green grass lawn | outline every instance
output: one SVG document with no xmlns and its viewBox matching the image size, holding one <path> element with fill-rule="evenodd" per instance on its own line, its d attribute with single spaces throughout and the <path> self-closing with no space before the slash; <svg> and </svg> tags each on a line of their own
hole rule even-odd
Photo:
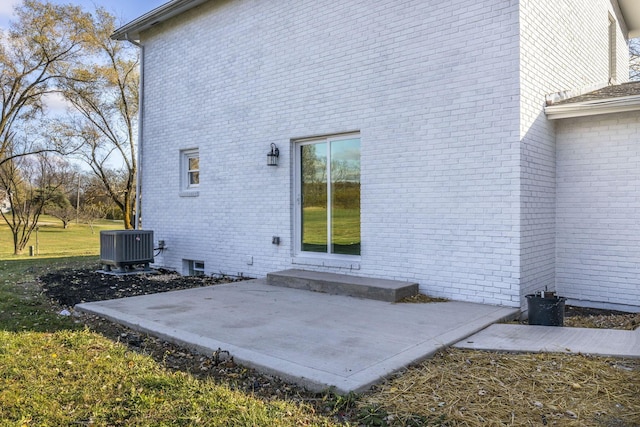
<svg viewBox="0 0 640 427">
<path fill-rule="evenodd" d="M 123 229 L 123 221 L 100 220 L 95 223 L 92 230 L 88 225 L 71 223 L 67 229 L 63 229 L 61 221 L 49 216 L 42 216 L 39 222 L 38 232 L 33 232 L 23 255 L 14 256 L 12 233 L 4 221 L 0 221 L 0 259 L 22 259 L 29 254 L 29 246 L 34 246 L 34 252 L 37 244 L 37 257 L 48 258 L 89 255 L 99 255 L 99 234 L 100 230 Z"/>
<path fill-rule="evenodd" d="M 340 244 L 360 243 L 360 214 L 359 209 L 334 209 L 332 220 L 332 227 L 333 243 Z M 305 207 L 303 214 L 304 238 L 306 243 L 327 243 L 327 213 L 325 208 L 313 207 Z"/>
<path fill-rule="evenodd" d="M 338 208 L 333 210 L 332 219 L 332 240 L 333 246 L 332 253 L 338 253 L 356 255 L 360 255 L 360 213 L 359 209 Z M 315 207 L 305 207 L 303 211 L 303 238 L 302 247 L 304 251 L 323 252 L 327 252 L 327 213 L 325 208 Z"/>
<path fill-rule="evenodd" d="M 199 380 L 186 373 L 169 371 L 150 357 L 129 351 L 127 347 L 85 329 L 71 317 L 58 315 L 58 309 L 43 294 L 36 280 L 39 275 L 50 270 L 66 267 L 75 268 L 98 267 L 99 230 L 121 228 L 120 222 L 100 222 L 93 234 L 89 226 L 72 224 L 66 231 L 59 222 L 51 218 L 42 218 L 38 237 L 40 252 L 38 256 L 13 255 L 11 235 L 6 225 L 0 225 L 0 426 L 65 426 L 69 425 L 122 426 L 200 425 L 207 426 L 282 426 L 331 425 L 330 421 L 317 416 L 308 407 L 281 400 L 265 401 L 230 389 L 211 380 Z M 29 244 L 35 245 L 35 234 Z"/>
<path fill-rule="evenodd" d="M 53 426 L 88 425 L 97 426 L 159 426 L 163 425 L 242 426 L 274 426 L 329 425 L 314 416 L 308 408 L 279 400 L 266 402 L 209 381 L 199 380 L 184 372 L 169 372 L 149 357 L 129 351 L 126 347 L 92 332 L 63 330 L 55 333 L 41 333 L 31 332 L 13 333 L 0 330 L 0 423 L 4 426 L 48 425 Z"/>
<path fill-rule="evenodd" d="M 90 265 L 98 266 L 99 244 L 99 231 L 107 229 L 122 229 L 122 221 L 99 221 L 92 228 L 84 224 L 71 224 L 68 229 L 63 229 L 61 221 L 44 215 L 39 222 L 39 228 L 37 237 L 39 254 L 30 257 L 27 249 L 23 255 L 13 255 L 13 239 L 9 228 L 4 222 L 0 222 L 0 328 L 7 331 L 54 331 L 67 328 L 73 329 L 78 327 L 67 317 L 58 316 L 50 302 L 41 292 L 35 280 L 37 276 L 53 269 L 65 267 L 86 267 Z M 29 245 L 36 245 L 36 232 L 31 235 Z"/>
</svg>

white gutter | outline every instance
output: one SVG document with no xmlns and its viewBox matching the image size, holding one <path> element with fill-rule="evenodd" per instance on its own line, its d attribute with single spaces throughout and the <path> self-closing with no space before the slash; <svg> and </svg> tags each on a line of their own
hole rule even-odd
<svg viewBox="0 0 640 427">
<path fill-rule="evenodd" d="M 179 15 L 195 7 L 208 1 L 209 0 L 172 0 L 154 9 L 116 30 L 111 36 L 112 39 L 119 40 L 139 39 L 140 33 L 175 16 Z"/>
<path fill-rule="evenodd" d="M 595 100 L 546 106 L 544 109 L 548 119 L 552 120 L 575 117 L 591 116 L 592 115 L 618 113 L 632 111 L 640 111 L 640 95 L 634 95 L 621 97 Z"/>
<path fill-rule="evenodd" d="M 136 201 L 135 206 L 136 208 L 134 220 L 134 229 L 138 229 L 140 225 L 141 199 L 141 186 L 142 170 L 143 134 L 144 104 L 144 46 L 140 43 L 133 40 L 129 39 L 128 34 L 125 34 L 125 39 L 140 49 L 140 61 L 139 65 L 140 71 L 139 75 L 138 126 L 137 155 L 136 186 Z"/>
</svg>

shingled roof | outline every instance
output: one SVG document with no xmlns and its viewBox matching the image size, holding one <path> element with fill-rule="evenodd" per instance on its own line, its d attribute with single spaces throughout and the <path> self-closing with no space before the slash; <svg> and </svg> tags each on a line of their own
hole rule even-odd
<svg viewBox="0 0 640 427">
<path fill-rule="evenodd" d="M 606 86 L 599 89 L 575 96 L 566 98 L 559 96 L 551 96 L 547 97 L 547 104 L 544 111 L 549 119 L 556 119 L 603 114 L 609 114 L 618 112 L 633 111 L 640 110 L 640 82 L 629 82 L 624 84 Z"/>
<path fill-rule="evenodd" d="M 616 85 L 612 85 L 577 96 L 552 103 L 552 105 L 560 105 L 584 102 L 587 101 L 600 100 L 630 96 L 640 95 L 640 81 L 635 81 Z"/>
</svg>

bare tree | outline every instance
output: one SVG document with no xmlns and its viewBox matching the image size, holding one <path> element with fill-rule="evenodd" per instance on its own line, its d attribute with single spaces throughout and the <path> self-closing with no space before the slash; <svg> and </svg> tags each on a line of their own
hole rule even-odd
<svg viewBox="0 0 640 427">
<path fill-rule="evenodd" d="M 63 214 L 66 214 L 68 221 L 74 219 L 90 226 L 93 234 L 95 233 L 94 226 L 95 222 L 108 216 L 121 213 L 118 207 L 114 204 L 112 199 L 105 191 L 102 181 L 91 172 L 83 172 L 77 171 L 73 173 L 73 183 L 65 185 L 67 198 L 70 201 L 69 206 L 62 209 Z M 47 208 L 47 213 L 50 213 L 49 208 Z"/>
<path fill-rule="evenodd" d="M 112 40 L 110 36 L 115 29 L 115 18 L 103 9 L 97 9 L 88 40 L 92 49 L 92 63 L 68 69 L 67 78 L 61 85 L 65 97 L 74 107 L 75 115 L 60 123 L 58 133 L 62 139 L 72 138 L 82 143 L 81 156 L 96 176 L 100 178 L 106 191 L 117 206 L 122 210 L 125 228 L 133 228 L 133 213 L 135 209 L 135 183 L 137 168 L 135 137 L 137 126 L 139 69 L 138 51 L 126 43 Z"/>
<path fill-rule="evenodd" d="M 77 209 L 71 202 L 71 200 L 77 198 L 77 186 L 79 173 L 73 169 L 69 162 L 63 159 L 59 159 L 59 161 L 51 164 L 51 168 L 52 180 L 59 184 L 56 190 L 51 192 L 50 196 L 45 205 L 45 213 L 58 219 L 62 222 L 64 230 L 67 229 L 70 223 L 79 216 Z"/>
<path fill-rule="evenodd" d="M 53 195 L 46 207 L 45 213 L 58 219 L 62 222 L 64 230 L 68 228 L 70 223 L 77 217 L 77 211 L 72 205 L 65 193 L 61 191 Z"/>
<path fill-rule="evenodd" d="M 60 5 L 32 0 L 24 0 L 22 4 L 14 9 L 17 20 L 12 23 L 7 33 L 0 32 L 0 95 L 1 99 L 0 120 L 0 165 L 21 156 L 60 148 L 34 144 L 34 139 L 16 138 L 16 134 L 21 124 L 35 119 L 44 110 L 44 97 L 56 90 L 56 82 L 61 75 L 60 71 L 68 68 L 80 53 L 85 40 L 89 17 L 78 7 L 67 5 Z"/>
<path fill-rule="evenodd" d="M 22 253 L 27 244 L 32 233 L 35 229 L 47 203 L 59 192 L 62 184 L 59 180 L 59 175 L 55 173 L 56 161 L 46 154 L 46 153 L 23 156 L 12 156 L 0 166 L 0 185 L 6 192 L 11 209 L 7 212 L 0 211 L 0 214 L 9 227 L 13 237 L 14 254 L 18 255 Z"/>
<path fill-rule="evenodd" d="M 630 80 L 636 81 L 640 81 L 640 38 L 630 39 L 629 45 L 630 53 Z"/>
<path fill-rule="evenodd" d="M 106 206 L 99 204 L 84 204 L 81 208 L 79 214 L 80 220 L 90 226 L 92 234 L 95 234 L 94 226 L 95 222 L 106 217 Z"/>
</svg>

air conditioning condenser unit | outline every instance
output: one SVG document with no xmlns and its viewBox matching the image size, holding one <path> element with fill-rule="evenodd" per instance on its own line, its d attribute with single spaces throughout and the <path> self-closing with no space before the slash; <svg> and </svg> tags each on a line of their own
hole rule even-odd
<svg viewBox="0 0 640 427">
<path fill-rule="evenodd" d="M 143 265 L 146 271 L 149 269 L 149 264 L 154 261 L 153 235 L 153 231 L 149 230 L 105 230 L 100 232 L 100 261 L 105 271 L 111 271 L 112 267 L 116 267 L 122 272 L 126 271 L 126 267 L 131 267 Z"/>
</svg>

